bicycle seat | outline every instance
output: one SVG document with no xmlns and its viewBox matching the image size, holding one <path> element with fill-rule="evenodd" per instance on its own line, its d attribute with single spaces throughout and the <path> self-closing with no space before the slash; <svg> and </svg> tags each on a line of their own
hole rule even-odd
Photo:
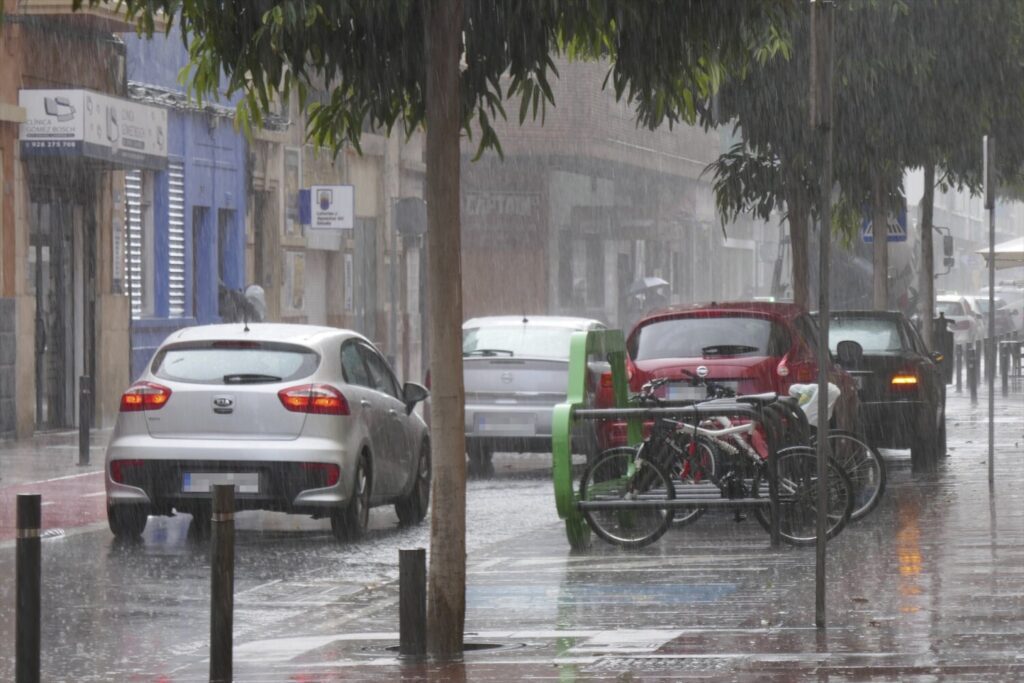
<svg viewBox="0 0 1024 683">
<path fill-rule="evenodd" d="M 774 391 L 760 394 L 737 396 L 735 401 L 763 406 L 774 402 L 778 399 L 778 395 Z"/>
</svg>

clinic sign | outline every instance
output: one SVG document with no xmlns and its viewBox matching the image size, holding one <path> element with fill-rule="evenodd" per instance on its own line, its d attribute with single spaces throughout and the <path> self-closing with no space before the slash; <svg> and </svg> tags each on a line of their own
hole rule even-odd
<svg viewBox="0 0 1024 683">
<path fill-rule="evenodd" d="M 163 169 L 167 162 L 167 113 L 164 109 L 85 90 L 19 90 L 19 104 L 26 112 L 26 121 L 21 124 L 19 137 L 22 155 L 26 157 L 50 156 L 81 157 L 113 162 L 125 167 Z"/>
<path fill-rule="evenodd" d="M 350 230 L 354 228 L 354 185 L 321 185 L 310 187 L 310 228 L 314 230 L 338 230 L 345 229 Z"/>
</svg>

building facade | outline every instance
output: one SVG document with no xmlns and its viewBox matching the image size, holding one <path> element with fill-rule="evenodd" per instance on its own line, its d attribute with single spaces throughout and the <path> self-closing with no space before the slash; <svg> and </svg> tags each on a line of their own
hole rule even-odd
<svg viewBox="0 0 1024 683">
<path fill-rule="evenodd" d="M 5 18 L 0 28 L 0 52 L 5 60 L 0 79 L 0 318 L 0 437 L 27 436 L 35 430 L 67 428 L 78 425 L 81 389 L 91 389 L 94 424 L 111 424 L 117 412 L 120 394 L 129 381 L 129 303 L 124 280 L 124 173 L 132 169 L 160 170 L 166 167 L 166 116 L 161 110 L 140 105 L 126 98 L 125 48 L 117 33 L 133 28 L 111 8 L 88 9 L 74 14 L 69 6 L 46 2 L 5 0 Z"/>
<path fill-rule="evenodd" d="M 167 335 L 184 326 L 221 322 L 227 310 L 227 290 L 242 290 L 245 285 L 245 228 L 248 199 L 247 144 L 244 135 L 233 126 L 231 102 L 206 104 L 203 108 L 188 100 L 176 77 L 188 58 L 176 29 L 169 35 L 158 34 L 149 39 L 126 33 L 129 95 L 136 101 L 165 110 L 168 121 L 168 156 L 166 170 L 133 169 L 126 174 L 126 291 L 131 303 L 132 378 L 138 376 Z"/>
</svg>

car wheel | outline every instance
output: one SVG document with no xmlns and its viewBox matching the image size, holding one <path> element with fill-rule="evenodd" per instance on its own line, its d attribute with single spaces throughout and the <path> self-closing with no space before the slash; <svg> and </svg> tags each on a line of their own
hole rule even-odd
<svg viewBox="0 0 1024 683">
<path fill-rule="evenodd" d="M 472 447 L 469 451 L 469 465 L 468 472 L 469 476 L 484 479 L 488 479 L 494 476 L 493 453 L 491 449 L 484 447 Z"/>
<path fill-rule="evenodd" d="M 416 480 L 408 496 L 396 502 L 395 508 L 400 524 L 406 526 L 420 523 L 425 517 L 428 509 L 431 483 L 431 471 L 430 448 L 428 443 L 424 442 L 421 448 L 417 464 L 417 469 L 415 473 Z"/>
<path fill-rule="evenodd" d="M 122 540 L 130 540 L 137 539 L 143 532 L 147 523 L 148 513 L 144 507 L 135 505 L 107 505 L 107 515 L 109 528 L 115 537 Z"/>
<path fill-rule="evenodd" d="M 332 532 L 338 540 L 347 541 L 357 540 L 365 534 L 368 525 L 371 484 L 368 455 L 364 452 L 358 459 L 354 478 L 353 493 L 347 506 L 343 509 L 332 514 L 331 519 Z"/>
</svg>

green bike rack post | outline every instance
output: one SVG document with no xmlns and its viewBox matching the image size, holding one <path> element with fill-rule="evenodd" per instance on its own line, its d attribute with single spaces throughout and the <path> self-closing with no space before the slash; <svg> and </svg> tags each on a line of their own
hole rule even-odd
<svg viewBox="0 0 1024 683">
<path fill-rule="evenodd" d="M 591 360 L 609 363 L 611 371 L 615 407 L 622 408 L 629 407 L 628 390 L 625 363 L 626 348 L 622 330 L 594 330 L 573 333 L 570 344 L 569 378 L 566 402 L 554 406 L 552 430 L 553 440 L 552 450 L 553 458 L 552 470 L 557 512 L 560 518 L 565 520 L 566 532 L 571 548 L 579 550 L 589 546 L 590 530 L 577 506 L 578 494 L 574 488 L 572 474 L 572 431 L 576 410 L 586 406 L 587 394 L 587 377 Z M 633 446 L 642 440 L 640 419 L 632 418 L 627 421 L 627 441 Z"/>
</svg>

